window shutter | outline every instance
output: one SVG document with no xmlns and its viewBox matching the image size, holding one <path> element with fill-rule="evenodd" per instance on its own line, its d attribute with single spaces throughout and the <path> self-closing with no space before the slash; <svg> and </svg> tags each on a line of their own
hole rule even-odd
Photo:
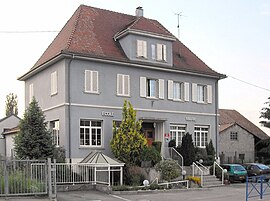
<svg viewBox="0 0 270 201">
<path fill-rule="evenodd" d="M 58 93 L 57 92 L 57 72 L 56 71 L 52 73 L 51 76 L 51 95 Z"/>
<path fill-rule="evenodd" d="M 29 85 L 29 104 L 31 102 L 34 95 L 34 88 L 33 83 Z"/>
<path fill-rule="evenodd" d="M 157 60 L 160 60 L 158 61 L 162 60 L 162 45 L 161 44 L 157 44 Z"/>
<path fill-rule="evenodd" d="M 137 55 L 138 57 L 142 56 L 142 48 L 143 50 L 142 45 L 142 41 L 138 40 L 137 41 Z"/>
<path fill-rule="evenodd" d="M 164 61 L 167 61 L 166 52 L 166 45 L 162 45 L 163 49 L 163 57 Z"/>
<path fill-rule="evenodd" d="M 192 83 L 192 100 L 193 102 L 197 102 L 197 94 L 198 96 L 197 91 L 197 84 L 196 83 Z"/>
<path fill-rule="evenodd" d="M 146 77 L 140 77 L 140 97 L 146 97 Z"/>
<path fill-rule="evenodd" d="M 92 92 L 98 92 L 99 90 L 98 76 L 98 72 L 96 71 L 92 71 Z"/>
<path fill-rule="evenodd" d="M 159 99 L 164 99 L 164 80 L 163 79 L 159 79 Z"/>
<path fill-rule="evenodd" d="M 189 101 L 189 83 L 185 82 L 184 85 L 184 101 Z"/>
<path fill-rule="evenodd" d="M 207 85 L 207 103 L 211 104 L 212 102 L 212 86 L 211 85 Z"/>
<path fill-rule="evenodd" d="M 85 70 L 85 90 L 86 92 L 90 92 L 91 90 L 91 71 L 87 70 Z"/>
<path fill-rule="evenodd" d="M 117 74 L 117 95 L 122 95 L 123 92 L 122 91 L 123 86 L 122 83 L 123 83 L 122 76 L 121 74 Z"/>
<path fill-rule="evenodd" d="M 168 80 L 168 98 L 169 100 L 173 100 L 173 81 L 172 80 Z"/>
<path fill-rule="evenodd" d="M 147 48 L 146 41 L 142 41 L 142 45 L 143 49 L 142 47 L 143 55 L 144 56 L 142 57 L 147 58 Z"/>
<path fill-rule="evenodd" d="M 124 83 L 124 90 L 123 88 L 124 92 L 123 91 L 124 95 L 128 95 L 126 96 L 130 95 L 130 82 L 129 75 L 123 75 L 124 79 L 123 85 Z"/>
</svg>

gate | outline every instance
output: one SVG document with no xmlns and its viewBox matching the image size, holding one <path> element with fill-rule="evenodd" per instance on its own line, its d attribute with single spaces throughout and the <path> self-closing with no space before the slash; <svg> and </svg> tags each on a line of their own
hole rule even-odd
<svg viewBox="0 0 270 201">
<path fill-rule="evenodd" d="M 262 200 L 264 197 L 265 196 L 269 196 L 270 198 L 270 183 L 268 179 L 265 179 L 265 176 L 261 176 L 263 175 L 259 176 L 246 177 L 246 201 L 248 201 L 250 197 L 251 198 L 258 198 Z"/>
<path fill-rule="evenodd" d="M 51 160 L 49 158 L 48 161 L 42 160 L 0 160 L 0 197 L 14 196 L 18 196 L 23 195 L 21 196 L 34 195 L 48 195 L 52 198 L 56 197 L 55 176 L 55 167 L 54 169 L 55 164 L 51 164 Z"/>
</svg>

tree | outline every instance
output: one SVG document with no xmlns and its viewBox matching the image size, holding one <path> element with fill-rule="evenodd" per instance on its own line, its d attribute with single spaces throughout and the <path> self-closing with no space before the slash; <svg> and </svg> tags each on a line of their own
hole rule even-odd
<svg viewBox="0 0 270 201">
<path fill-rule="evenodd" d="M 262 107 L 261 114 L 260 118 L 263 118 L 264 120 L 259 122 L 265 127 L 270 128 L 270 97 L 269 97 L 267 102 L 265 103 L 267 106 L 263 108 Z"/>
<path fill-rule="evenodd" d="M 110 143 L 111 148 L 113 153 L 115 157 L 121 161 L 125 162 L 127 164 L 139 165 L 140 161 L 140 154 L 143 149 L 147 146 L 147 141 L 145 137 L 141 132 L 141 121 L 137 121 L 136 118 L 136 112 L 130 102 L 125 101 L 123 106 L 122 115 L 122 121 L 119 128 L 117 128 L 115 123 L 114 122 L 113 129 L 113 137 Z"/>
<path fill-rule="evenodd" d="M 18 106 L 17 95 L 12 93 L 11 93 L 7 95 L 6 98 L 6 116 L 9 116 L 13 114 L 16 115 L 18 115 Z"/>
<path fill-rule="evenodd" d="M 179 149 L 178 147 L 177 150 L 179 150 L 179 152 L 183 157 L 184 161 L 184 165 L 187 166 L 191 165 L 194 162 L 195 158 L 195 147 L 194 147 L 192 138 L 191 134 L 187 133 L 182 137 L 182 143 Z"/>
<path fill-rule="evenodd" d="M 18 157 L 22 159 L 45 159 L 53 156 L 55 146 L 53 145 L 51 133 L 47 128 L 45 121 L 45 116 L 38 104 L 38 103 L 34 97 L 29 106 L 25 111 L 24 115 L 19 124 L 19 132 L 15 138 L 15 150 Z"/>
</svg>

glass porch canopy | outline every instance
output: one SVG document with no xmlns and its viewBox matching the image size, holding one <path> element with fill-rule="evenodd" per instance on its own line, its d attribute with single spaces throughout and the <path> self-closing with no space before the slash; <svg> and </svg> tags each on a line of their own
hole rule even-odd
<svg viewBox="0 0 270 201">
<path fill-rule="evenodd" d="M 93 167 L 93 183 L 95 184 L 100 183 L 104 184 L 113 185 L 118 182 L 121 186 L 123 183 L 123 166 L 126 164 L 114 159 L 113 159 L 107 156 L 101 152 L 91 152 L 78 164 L 81 166 L 89 166 Z"/>
</svg>

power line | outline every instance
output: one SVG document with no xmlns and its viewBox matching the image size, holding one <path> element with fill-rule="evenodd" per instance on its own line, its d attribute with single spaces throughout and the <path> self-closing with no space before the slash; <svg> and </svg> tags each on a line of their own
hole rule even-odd
<svg viewBox="0 0 270 201">
<path fill-rule="evenodd" d="M 229 77 L 236 80 L 249 85 L 263 90 L 268 91 L 270 92 L 270 89 L 259 86 L 248 82 L 235 77 L 228 75 L 228 77 Z"/>
</svg>

